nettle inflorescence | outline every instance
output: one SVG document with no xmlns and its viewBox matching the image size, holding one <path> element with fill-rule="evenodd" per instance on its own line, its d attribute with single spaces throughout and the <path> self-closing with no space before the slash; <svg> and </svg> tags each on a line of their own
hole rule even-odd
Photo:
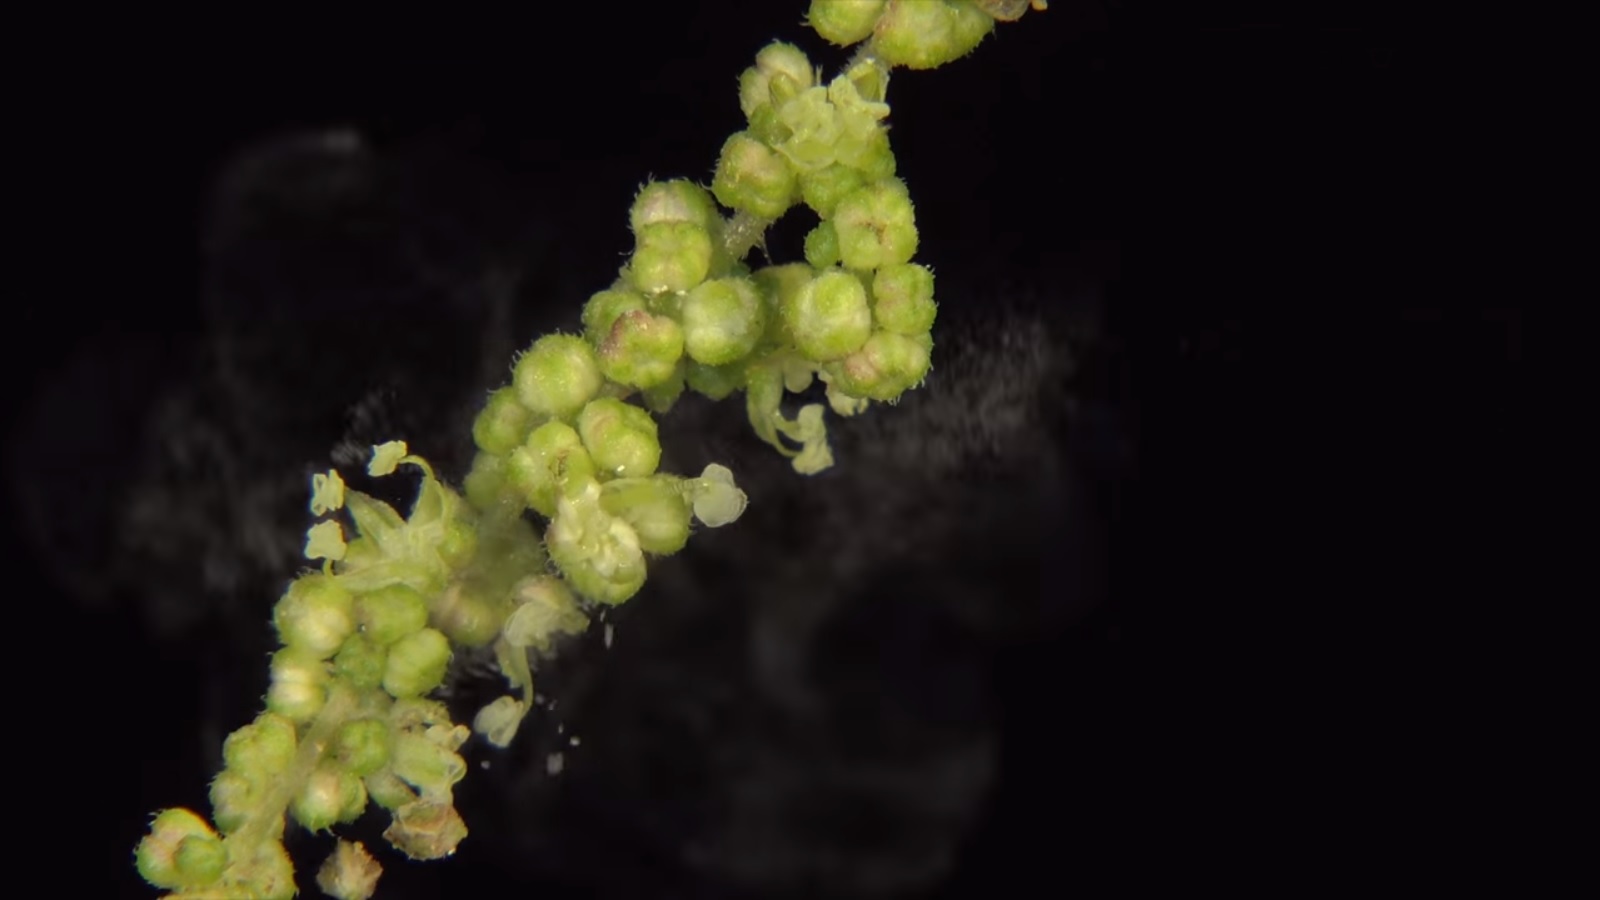
<svg viewBox="0 0 1600 900">
<path fill-rule="evenodd" d="M 823 38 L 842 46 L 861 45 L 843 72 L 827 83 L 797 47 L 776 42 L 761 50 L 737 87 L 747 126 L 724 143 L 709 189 L 684 178 L 648 184 L 629 212 L 636 247 L 614 283 L 587 300 L 580 334 L 542 336 L 514 363 L 512 383 L 493 392 L 472 426 L 477 455 L 459 493 L 439 480 L 430 465 L 397 441 L 375 447 L 368 473 L 381 478 L 405 465 L 420 471 L 421 484 L 409 515 L 346 485 L 336 470 L 314 477 L 305 555 L 323 565 L 293 580 L 272 613 L 282 647 L 272 657 L 265 711 L 223 743 L 224 769 L 211 784 L 212 822 L 182 807 L 160 812 L 136 852 L 137 869 L 150 883 L 186 900 L 290 897 L 296 893 L 293 865 L 282 843 L 288 817 L 314 833 L 352 822 L 373 802 L 391 814 L 385 838 L 413 860 L 448 857 L 468 832 L 451 794 L 467 767 L 458 751 L 474 731 L 498 747 L 508 745 L 534 700 L 530 653 L 548 653 L 559 636 L 584 631 L 594 609 L 631 599 L 645 583 L 648 558 L 682 550 L 695 521 L 712 528 L 736 521 L 747 502 L 728 469 L 713 463 L 695 478 L 661 473 L 656 421 L 687 389 L 717 400 L 743 390 L 753 430 L 807 475 L 831 466 L 822 404 L 804 405 L 791 420 L 780 409 L 785 392 L 802 392 L 820 378 L 833 411 L 853 416 L 874 401 L 892 403 L 930 372 L 934 315 L 933 272 L 913 260 L 918 240 L 913 208 L 889 144 L 886 93 L 892 67 L 931 68 L 967 54 L 1001 21 L 1023 14 L 1019 0 L 813 0 L 808 21 Z M 429 694 L 442 683 L 455 648 L 490 648 L 512 690 L 477 712 L 470 730 Z M 361 844 L 340 840 L 316 878 L 325 894 L 346 900 L 371 897 L 381 868 Z M 799 205 L 817 216 L 800 262 L 753 267 L 744 260 L 773 222 Z"/>
</svg>

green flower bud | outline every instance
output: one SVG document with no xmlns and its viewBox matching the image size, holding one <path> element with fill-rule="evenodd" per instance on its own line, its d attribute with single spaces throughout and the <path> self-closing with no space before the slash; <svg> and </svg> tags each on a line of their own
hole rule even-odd
<svg viewBox="0 0 1600 900">
<path fill-rule="evenodd" d="M 872 322 L 866 291 L 859 279 L 852 274 L 834 269 L 819 275 L 792 297 L 783 309 L 785 321 L 797 348 L 808 358 L 819 362 L 839 359 L 859 349 L 871 334 Z"/>
<path fill-rule="evenodd" d="M 456 643 L 470 647 L 479 647 L 487 644 L 495 637 L 506 612 L 504 602 L 495 596 L 494 589 L 479 576 L 454 580 L 436 602 L 430 623 Z"/>
<path fill-rule="evenodd" d="M 443 681 L 451 655 L 449 641 L 443 633 L 431 628 L 426 628 L 398 640 L 390 649 L 383 679 L 383 687 L 391 695 L 397 698 L 417 697 L 434 689 Z"/>
<path fill-rule="evenodd" d="M 523 447 L 513 452 L 508 464 L 508 479 L 513 487 L 519 491 L 530 507 L 546 517 L 555 515 L 557 498 L 562 487 L 570 482 L 581 482 L 595 478 L 595 465 L 576 430 L 563 422 L 551 421 L 534 430 Z"/>
<path fill-rule="evenodd" d="M 703 283 L 683 298 L 682 311 L 685 350 L 693 360 L 705 365 L 725 365 L 746 357 L 756 346 L 767 326 L 763 301 L 755 285 L 747 278 L 723 278 Z"/>
<path fill-rule="evenodd" d="M 648 184 L 638 194 L 630 211 L 630 226 L 636 235 L 645 227 L 653 224 L 682 222 L 696 225 L 713 234 L 721 224 L 721 217 L 711 196 L 704 188 L 686 179 L 673 179 Z"/>
<path fill-rule="evenodd" d="M 903 183 L 895 178 L 873 183 L 850 194 L 840 201 L 831 220 L 838 232 L 840 257 L 846 267 L 859 270 L 875 269 L 882 266 L 908 262 L 915 253 L 918 241 L 912 204 Z"/>
<path fill-rule="evenodd" d="M 711 190 L 723 205 L 765 219 L 777 219 L 793 204 L 797 186 L 796 175 L 782 156 L 744 131 L 730 137 L 722 147 Z"/>
<path fill-rule="evenodd" d="M 150 831 L 140 842 L 135 853 L 137 870 L 152 886 L 167 889 L 205 886 L 219 879 L 226 864 L 226 855 L 221 840 L 204 819 L 192 811 L 184 808 L 171 808 L 158 813 L 152 821 Z"/>
<path fill-rule="evenodd" d="M 687 386 L 692 390 L 713 400 L 721 400 L 743 387 L 745 382 L 744 363 L 736 363 L 724 366 L 709 366 L 691 362 L 685 368 Z"/>
<path fill-rule="evenodd" d="M 855 169 L 840 163 L 834 164 L 802 174 L 799 181 L 801 195 L 805 203 L 821 217 L 825 219 L 830 217 L 841 199 L 864 186 L 866 182 L 861 173 Z"/>
<path fill-rule="evenodd" d="M 327 685 L 329 678 L 326 665 L 321 659 L 296 648 L 284 648 L 273 655 L 270 667 L 271 680 L 267 696 L 267 709 L 298 723 L 309 722 L 320 712 L 327 699 Z"/>
<path fill-rule="evenodd" d="M 670 291 L 675 292 L 688 290 L 703 281 L 709 273 L 713 255 L 713 242 L 707 228 L 691 222 L 656 222 L 641 227 L 636 233 L 636 246 L 627 269 L 627 276 L 634 287 L 648 294 Z"/>
<path fill-rule="evenodd" d="M 575 336 L 552 334 L 539 339 L 517 362 L 514 368 L 514 385 L 521 404 L 536 414 L 553 418 L 565 418 L 574 414 L 599 391 L 603 381 L 593 350 L 583 339 Z"/>
<path fill-rule="evenodd" d="M 296 732 L 293 722 L 282 716 L 265 711 L 251 723 L 236 730 L 225 739 L 223 753 L 226 767 L 256 777 L 267 777 L 282 773 L 292 764 L 296 748 Z"/>
<path fill-rule="evenodd" d="M 504 625 L 503 634 L 507 642 L 514 648 L 532 647 L 544 652 L 548 652 L 552 638 L 558 633 L 577 634 L 586 629 L 589 623 L 571 590 L 561 579 L 548 575 L 532 576 L 517 586 L 515 594 L 518 604 Z"/>
<path fill-rule="evenodd" d="M 217 826 L 224 834 L 230 834 L 243 826 L 266 799 L 270 789 L 271 775 L 253 778 L 233 769 L 226 769 L 215 777 L 210 785 L 209 796 Z M 281 819 L 277 831 L 281 834 Z"/>
<path fill-rule="evenodd" d="M 647 310 L 645 297 L 632 289 L 613 288 L 594 293 L 585 305 L 582 315 L 585 337 L 594 347 L 601 347 L 618 318 L 627 312 Z"/>
<path fill-rule="evenodd" d="M 505 455 L 522 443 L 533 424 L 533 413 L 519 401 L 516 389 L 509 387 L 503 387 L 491 393 L 488 401 L 473 423 L 473 438 L 478 447 L 485 452 L 497 455 Z"/>
<path fill-rule="evenodd" d="M 274 623 L 282 643 L 320 658 L 331 656 L 355 628 L 352 612 L 353 599 L 350 593 L 331 576 L 320 573 L 310 573 L 296 579 L 276 605 L 274 611 Z"/>
<path fill-rule="evenodd" d="M 840 46 L 847 46 L 860 42 L 872 34 L 873 28 L 885 6 L 885 0 L 812 0 L 806 21 L 823 39 Z"/>
<path fill-rule="evenodd" d="M 560 498 L 558 511 L 545 532 L 549 555 L 576 591 L 596 603 L 618 604 L 633 596 L 643 585 L 646 575 L 645 562 L 636 532 L 623 520 L 604 511 L 599 502 L 600 486 L 591 481 L 580 494 Z"/>
<path fill-rule="evenodd" d="M 834 365 L 829 371 L 836 385 L 848 395 L 882 401 L 895 400 L 906 390 L 921 383 L 931 366 L 929 350 L 918 338 L 879 330 L 859 349 Z"/>
<path fill-rule="evenodd" d="M 340 767 L 360 777 L 372 774 L 388 764 L 390 757 L 391 734 L 388 724 L 379 719 L 367 718 L 344 723 L 336 733 L 333 742 L 333 753 Z"/>
<path fill-rule="evenodd" d="M 643 477 L 654 473 L 659 462 L 661 452 L 656 423 L 646 410 L 614 398 L 599 398 L 589 403 L 578 416 L 577 431 L 594 464 L 596 472 L 606 478 L 625 477 Z"/>
<path fill-rule="evenodd" d="M 378 646 L 388 646 L 409 635 L 416 633 L 426 626 L 428 617 L 427 601 L 417 590 L 402 584 L 391 584 L 365 593 L 355 600 L 355 613 L 363 634 Z"/>
<path fill-rule="evenodd" d="M 331 766 L 319 766 L 311 774 L 291 802 L 290 809 L 296 820 L 307 829 L 314 832 L 325 830 L 338 823 L 352 821 L 360 815 L 367 803 L 367 793 L 359 777 L 349 771 Z"/>
<path fill-rule="evenodd" d="M 675 479 L 647 478 L 625 478 L 609 482 L 602 486 L 601 505 L 605 511 L 626 521 L 635 531 L 641 549 L 648 554 L 669 555 L 681 550 L 686 543 L 690 533 L 690 509 Z"/>
<path fill-rule="evenodd" d="M 506 457 L 480 452 L 474 458 L 473 464 L 463 483 L 464 494 L 468 502 L 473 508 L 486 513 L 507 504 L 517 504 L 520 510 L 520 498 L 509 488 L 506 478 Z"/>
<path fill-rule="evenodd" d="M 349 638 L 333 660 L 335 676 L 345 680 L 360 689 L 369 690 L 380 686 L 386 667 L 386 651 L 384 646 L 364 634 L 357 634 Z"/>
<path fill-rule="evenodd" d="M 935 320 L 937 307 L 933 299 L 933 274 L 927 267 L 913 263 L 904 263 L 881 267 L 875 274 L 872 285 L 874 322 L 882 330 L 910 336 L 929 332 Z"/>
<path fill-rule="evenodd" d="M 426 795 L 447 796 L 452 786 L 464 776 L 466 769 L 463 759 L 451 749 L 421 735 L 413 733 L 400 733 L 394 738 L 391 766 L 396 775 Z"/>
<path fill-rule="evenodd" d="M 993 28 L 995 20 L 972 3 L 955 0 L 920 0 L 889 4 L 882 18 L 876 23 L 874 48 L 881 59 L 890 64 L 915 69 L 933 68 L 960 58 L 975 48 Z"/>
<path fill-rule="evenodd" d="M 837 265 L 840 259 L 838 234 L 831 222 L 824 221 L 810 231 L 805 238 L 804 247 L 804 254 L 808 263 L 815 268 L 824 269 Z"/>
<path fill-rule="evenodd" d="M 671 378 L 684 351 L 685 335 L 678 322 L 666 316 L 654 315 L 641 309 L 628 311 L 616 319 L 604 339 L 598 346 L 598 357 L 601 369 L 606 377 L 621 384 L 639 388 L 653 387 Z"/>
<path fill-rule="evenodd" d="M 222 841 L 214 836 L 189 836 L 181 840 L 173 857 L 177 877 L 185 884 L 199 886 L 212 884 L 220 878 L 226 868 L 227 854 Z"/>
</svg>

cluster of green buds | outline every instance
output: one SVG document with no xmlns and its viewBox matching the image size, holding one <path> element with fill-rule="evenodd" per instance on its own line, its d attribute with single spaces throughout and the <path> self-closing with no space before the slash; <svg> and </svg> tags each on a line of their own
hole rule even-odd
<svg viewBox="0 0 1600 900">
<path fill-rule="evenodd" d="M 549 653 L 558 637 L 585 630 L 596 608 L 623 603 L 642 589 L 649 559 L 681 551 L 695 525 L 717 528 L 739 519 L 747 501 L 728 468 L 712 463 L 695 478 L 663 473 L 656 422 L 688 389 L 717 400 L 743 390 L 753 430 L 807 475 L 831 466 L 823 404 L 804 405 L 792 419 L 781 411 L 784 394 L 805 392 L 819 379 L 834 412 L 853 416 L 873 401 L 894 403 L 930 371 L 935 313 L 933 272 L 913 260 L 918 241 L 914 210 L 889 143 L 886 94 L 892 67 L 934 67 L 970 52 L 994 26 L 1022 15 L 1028 0 L 812 0 L 808 21 L 829 42 L 861 46 L 843 72 L 826 84 L 799 48 L 778 41 L 761 50 L 738 82 L 745 127 L 724 143 L 709 188 L 681 178 L 645 185 L 629 212 L 635 247 L 613 284 L 591 296 L 582 310 L 582 333 L 538 338 L 515 362 L 510 383 L 492 392 L 472 427 L 477 453 L 459 494 L 399 440 L 375 447 L 367 473 L 384 478 L 403 465 L 420 470 L 421 482 L 409 515 L 346 485 L 336 470 L 314 476 L 305 554 L 322 565 L 292 581 L 272 613 L 279 639 L 263 713 L 225 739 L 223 769 L 211 785 L 212 822 L 185 808 L 161 811 L 135 853 L 139 873 L 178 900 L 293 897 L 297 884 L 282 842 L 288 819 L 315 833 L 353 822 L 373 802 L 390 813 L 387 841 L 415 860 L 448 857 L 468 832 L 451 795 L 467 767 L 458 751 L 474 730 L 499 747 L 509 744 L 534 700 L 530 654 Z M 428 695 L 442 684 L 455 648 L 490 648 L 512 691 L 478 710 L 470 730 Z M 324 894 L 344 900 L 371 898 L 381 869 L 361 844 L 340 840 L 317 877 Z M 776 219 L 802 206 L 817 218 L 804 243 L 804 260 L 752 268 L 744 260 Z"/>
<path fill-rule="evenodd" d="M 825 38 L 841 44 L 865 43 L 845 71 L 826 83 L 799 48 L 778 41 L 763 48 L 739 79 L 739 102 L 747 125 L 724 143 L 708 189 L 684 178 L 649 184 L 638 194 L 629 217 L 636 244 L 616 283 L 592 296 L 584 309 L 584 342 L 593 350 L 594 366 L 578 373 L 578 340 L 561 338 L 576 369 L 567 383 L 584 386 L 577 396 L 634 394 L 649 411 L 667 412 L 686 389 L 718 399 L 743 390 L 752 428 L 807 475 L 832 465 L 821 404 L 804 405 L 792 419 L 781 412 L 784 394 L 804 392 L 819 378 L 834 412 L 852 416 L 873 401 L 892 403 L 924 380 L 932 363 L 933 272 L 913 260 L 918 240 L 913 206 L 889 143 L 886 94 L 892 66 L 925 68 L 965 55 L 991 30 L 997 15 L 967 0 L 926 0 L 922 2 L 815 0 L 809 20 Z M 804 260 L 751 268 L 744 259 L 772 221 L 802 207 L 817 218 L 804 243 Z M 575 514 L 570 532 L 625 556 L 595 523 L 581 529 Z M 559 505 L 547 481 L 538 501 L 553 510 Z M 611 576 L 615 591 L 626 592 L 628 582 Z M 562 433 L 559 446 L 575 446 L 572 435 Z M 576 494 L 566 502 L 580 508 L 585 501 Z"/>
<path fill-rule="evenodd" d="M 137 868 L 148 881 L 180 898 L 290 897 L 295 891 L 292 865 L 281 843 L 287 818 L 316 833 L 353 821 L 373 802 L 389 812 L 388 841 L 414 859 L 437 859 L 452 853 L 467 829 L 453 805 L 452 788 L 467 768 L 457 752 L 471 731 L 452 722 L 446 707 L 425 697 L 443 682 L 454 648 L 503 640 L 504 623 L 516 614 L 524 583 L 546 576 L 546 559 L 530 523 L 516 516 L 482 514 L 436 478 L 427 461 L 409 454 L 401 441 L 375 447 L 368 474 L 384 477 L 404 463 L 422 470 L 421 484 L 408 517 L 376 497 L 348 489 L 337 470 L 314 476 L 311 511 L 325 518 L 308 528 L 305 554 L 323 565 L 294 579 L 274 608 L 272 619 L 282 645 L 272 656 L 265 711 L 223 742 L 223 769 L 211 783 L 212 824 L 187 809 L 170 809 L 158 814 L 136 852 Z M 370 897 L 381 869 L 361 844 L 341 842 L 317 876 L 325 894 L 346 900 Z M 569 595 L 566 608 L 540 619 L 539 642 L 588 624 Z M 346 540 L 343 513 L 355 532 Z"/>
</svg>

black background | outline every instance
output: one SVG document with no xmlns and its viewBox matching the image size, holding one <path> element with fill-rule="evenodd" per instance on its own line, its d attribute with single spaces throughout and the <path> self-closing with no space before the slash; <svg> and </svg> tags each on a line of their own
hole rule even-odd
<svg viewBox="0 0 1600 900">
<path fill-rule="evenodd" d="M 379 897 L 470 896 L 514 888 L 574 896 L 743 896 L 848 894 L 827 878 L 735 877 L 682 851 L 710 825 L 646 810 L 653 781 L 685 778 L 688 739 L 625 751 L 603 745 L 634 733 L 607 718 L 660 662 L 742 646 L 742 632 L 694 631 L 762 584 L 776 546 L 825 571 L 838 545 L 885 562 L 857 592 L 884 599 L 882 618 L 844 619 L 842 645 L 890 655 L 905 599 L 980 577 L 1008 607 L 957 638 L 966 655 L 865 669 L 909 676 L 939 701 L 981 682 L 966 728 L 995 736 L 993 776 L 938 871 L 889 896 L 991 896 L 1019 891 L 1117 893 L 1154 870 L 1146 828 L 1169 817 L 1203 828 L 1210 814 L 1151 790 L 1169 764 L 1195 774 L 1204 751 L 1169 760 L 1157 739 L 1208 746 L 1232 731 L 1229 717 L 1192 711 L 1149 733 L 1170 707 L 1137 701 L 1120 631 L 1129 596 L 1172 597 L 1236 561 L 1155 534 L 1143 512 L 1146 430 L 1184 449 L 1173 474 L 1229 473 L 1251 464 L 1219 452 L 1283 399 L 1240 372 L 1248 333 L 1272 329 L 1274 360 L 1359 328 L 1394 295 L 1379 286 L 1433 193 L 1417 150 L 1416 59 L 1425 29 L 1353 7 L 1275 16 L 1237 9 L 1141 17 L 1119 3 L 1062 1 L 1006 27 L 970 57 L 935 72 L 897 72 L 891 86 L 893 141 L 919 214 L 920 252 L 940 276 L 942 347 L 926 402 L 870 412 L 905 423 L 835 424 L 837 476 L 811 495 L 731 416 L 692 406 L 664 441 L 683 468 L 729 458 L 782 512 L 740 522 L 750 535 L 683 563 L 707 570 L 662 585 L 717 585 L 710 611 L 629 658 L 627 638 L 654 625 L 623 610 L 611 659 L 592 633 L 552 668 L 552 691 L 571 712 L 532 717 L 510 758 L 474 753 L 459 804 L 474 832 L 453 860 L 405 866 L 388 853 Z M 735 76 L 768 39 L 793 40 L 830 72 L 845 58 L 802 27 L 800 3 L 569 4 L 504 16 L 385 15 L 356 23 L 272 11 L 219 13 L 178 23 L 101 22 L 51 77 L 86 102 L 36 135 L 51 160 L 50 213 L 36 221 L 56 277 L 19 308 L 16 332 L 36 337 L 14 353 L 7 466 L 20 575 L 61 660 L 40 659 L 29 674 L 52 685 L 40 750 L 75 797 L 51 828 L 74 837 L 81 896 L 152 896 L 131 871 L 130 851 L 152 809 L 203 803 L 220 736 L 249 717 L 263 686 L 267 612 L 304 518 L 297 485 L 339 448 L 401 435 L 459 475 L 470 398 L 502 377 L 511 353 L 538 333 L 572 325 L 583 297 L 610 280 L 628 246 L 625 209 L 646 176 L 708 178 L 721 140 L 739 126 Z M 1418 334 L 1466 334 L 1502 358 L 1514 354 L 1513 315 L 1421 304 L 1404 317 L 1397 347 Z M 569 771 L 526 799 L 504 781 L 506 768 L 538 768 L 569 727 L 585 741 L 566 752 Z M 177 463 L 163 429 L 198 434 L 216 422 L 227 469 Z M 126 509 L 152 485 L 175 527 L 130 551 Z M 1216 531 L 1237 514 L 1163 494 L 1175 530 Z M 873 517 L 911 533 L 898 557 L 889 536 L 830 542 L 803 536 Z M 949 481 L 896 486 L 889 474 L 933 464 Z M 249 185 L 267 186 L 264 219 L 238 213 Z M 794 257 L 803 229 L 778 228 L 772 251 Z M 461 699 L 493 683 L 468 670 L 453 683 Z M 316 247 L 344 241 L 359 249 L 325 262 Z M 741 715 L 762 716 L 760 696 L 739 700 Z M 303 886 L 317 855 L 298 855 Z M 253 483 L 260 499 L 226 500 Z M 923 539 L 921 519 L 949 526 Z"/>
</svg>

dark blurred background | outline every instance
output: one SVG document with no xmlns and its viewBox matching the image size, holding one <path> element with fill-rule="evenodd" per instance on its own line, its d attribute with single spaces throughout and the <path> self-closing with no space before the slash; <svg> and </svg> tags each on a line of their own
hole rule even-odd
<svg viewBox="0 0 1600 900">
<path fill-rule="evenodd" d="M 831 423 L 836 468 L 805 479 L 750 434 L 740 403 L 687 399 L 662 423 L 668 471 L 727 463 L 751 497 L 745 518 L 654 564 L 645 592 L 578 639 L 535 673 L 544 701 L 506 752 L 471 742 L 458 804 L 472 832 L 454 860 L 411 865 L 382 844 L 377 815 L 344 831 L 384 850 L 379 898 L 487 896 L 512 889 L 575 897 L 967 897 L 1029 892 L 1119 893 L 1128 877 L 1127 829 L 1148 814 L 1130 787 L 1151 755 L 1129 738 L 1139 720 L 1120 646 L 1124 600 L 1193 560 L 1151 550 L 1140 480 L 1145 410 L 1160 403 L 1192 444 L 1191 468 L 1222 420 L 1206 392 L 1232 387 L 1243 307 L 1203 248 L 1258 254 L 1266 271 L 1288 243 L 1261 192 L 1228 191 L 1274 165 L 1264 143 L 1294 109 L 1239 99 L 1285 73 L 1331 97 L 1379 97 L 1405 36 L 1373 16 L 1263 20 L 1248 13 L 1191 15 L 1138 31 L 1120 2 L 1053 0 L 947 68 L 892 77 L 892 135 L 941 302 L 932 378 L 898 406 Z M 45 182 L 53 213 L 36 225 L 63 252 L 50 286 L 15 309 L 5 482 L 15 573 L 61 661 L 41 657 L 31 675 L 57 687 L 41 744 L 55 770 L 89 774 L 52 828 L 73 829 L 83 896 L 153 897 L 132 872 L 131 851 L 153 809 L 203 807 L 223 736 L 255 714 L 265 685 L 271 603 L 299 566 L 309 474 L 337 464 L 353 476 L 368 444 L 401 436 L 456 478 L 470 461 L 469 419 L 519 349 L 550 329 L 574 329 L 583 299 L 609 282 L 630 246 L 625 211 L 646 177 L 708 178 L 723 138 L 741 126 L 735 78 L 769 39 L 797 42 L 830 74 L 846 57 L 800 24 L 805 2 L 544 3 L 514 15 L 394 15 L 353 22 L 238 9 L 176 22 L 104 21 L 71 48 L 76 67 L 49 75 L 93 100 L 39 136 L 63 176 Z M 1184 261 L 1210 288 L 1179 297 L 1122 274 L 1129 227 L 1172 239 L 1177 220 L 1193 244 Z M 463 718 L 501 687 L 477 659 L 461 658 L 448 692 Z M 1148 194 L 1182 164 L 1205 206 Z M 774 258 L 796 259 L 806 226 L 797 212 L 773 233 Z M 291 840 L 305 888 L 329 841 L 300 834 Z M 1363 180 L 1344 171 L 1318 198 L 1357 204 Z M 1350 166 L 1366 160 L 1360 128 L 1344 133 Z"/>
</svg>

